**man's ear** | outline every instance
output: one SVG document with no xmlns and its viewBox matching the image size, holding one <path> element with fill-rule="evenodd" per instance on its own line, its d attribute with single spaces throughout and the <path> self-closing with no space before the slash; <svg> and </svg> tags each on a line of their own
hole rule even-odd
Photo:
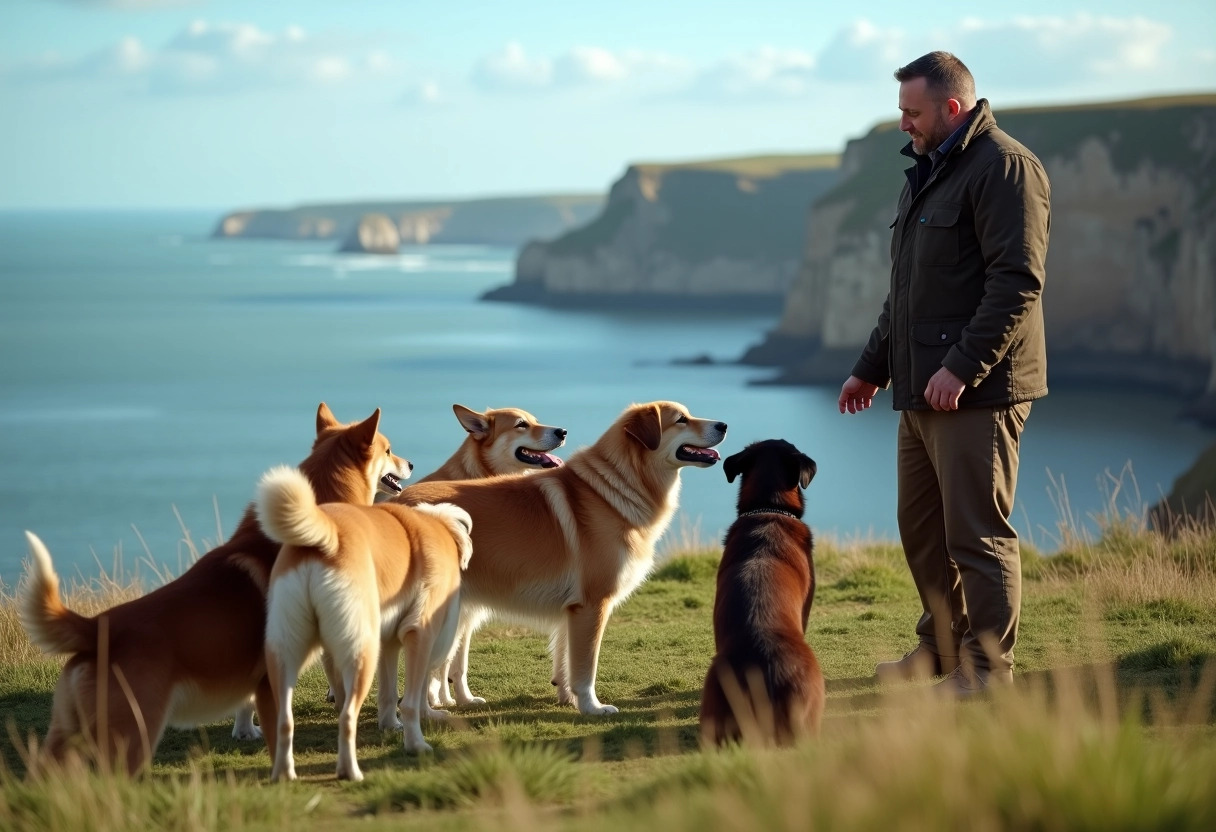
<svg viewBox="0 0 1216 832">
<path fill-rule="evenodd" d="M 318 408 L 316 419 L 316 431 L 318 435 L 327 429 L 341 426 L 328 406 L 325 402 L 321 402 Z"/>
<path fill-rule="evenodd" d="M 745 471 L 750 464 L 751 460 L 751 456 L 750 449 L 745 449 L 732 455 L 724 460 L 723 467 L 724 472 L 729 483 L 733 483 L 734 479 Z"/>
<path fill-rule="evenodd" d="M 804 454 L 800 454 L 800 486 L 805 489 L 817 473 L 817 466 L 814 460 Z"/>
<path fill-rule="evenodd" d="M 490 434 L 490 424 L 484 413 L 479 413 L 459 404 L 453 404 L 453 410 L 462 427 L 477 440 L 482 440 Z"/>
<path fill-rule="evenodd" d="M 378 407 L 371 416 L 361 422 L 353 428 L 352 438 L 365 448 L 370 448 L 375 440 L 381 415 L 381 411 Z"/>
<path fill-rule="evenodd" d="M 633 413 L 624 426 L 625 432 L 638 441 L 650 451 L 656 451 L 661 444 L 662 434 L 661 414 L 658 406 L 653 404 L 640 407 Z"/>
</svg>

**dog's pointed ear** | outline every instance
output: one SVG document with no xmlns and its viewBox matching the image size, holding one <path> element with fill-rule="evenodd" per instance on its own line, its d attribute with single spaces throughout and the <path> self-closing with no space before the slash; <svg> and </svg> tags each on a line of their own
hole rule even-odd
<svg viewBox="0 0 1216 832">
<path fill-rule="evenodd" d="M 327 429 L 340 426 L 340 424 L 333 414 L 328 405 L 322 401 L 318 408 L 316 419 L 316 431 L 318 435 Z"/>
<path fill-rule="evenodd" d="M 464 429 L 477 440 L 482 440 L 490 434 L 490 424 L 485 414 L 474 411 L 469 408 L 459 404 L 453 404 L 453 410 L 458 420 Z"/>
<path fill-rule="evenodd" d="M 354 439 L 366 448 L 370 448 L 375 440 L 381 415 L 381 411 L 378 407 L 371 416 L 364 420 L 354 427 L 352 435 Z"/>
<path fill-rule="evenodd" d="M 817 473 L 817 466 L 814 460 L 804 454 L 799 454 L 800 464 L 800 474 L 799 481 L 802 488 L 805 489 Z"/>
<path fill-rule="evenodd" d="M 657 405 L 652 404 L 637 408 L 625 423 L 624 429 L 627 434 L 637 440 L 650 451 L 656 451 L 660 446 L 662 435 L 661 413 Z"/>
<path fill-rule="evenodd" d="M 736 477 L 743 473 L 750 457 L 749 449 L 745 449 L 728 457 L 724 460 L 723 467 L 728 483 L 732 483 Z"/>
</svg>

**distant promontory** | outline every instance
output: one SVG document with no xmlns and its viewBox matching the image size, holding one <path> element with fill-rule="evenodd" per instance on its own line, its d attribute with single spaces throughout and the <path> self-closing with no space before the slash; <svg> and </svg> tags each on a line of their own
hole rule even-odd
<svg viewBox="0 0 1216 832">
<path fill-rule="evenodd" d="M 238 210 L 221 217 L 212 236 L 224 238 L 323 239 L 343 243 L 350 249 L 359 250 L 360 226 L 366 240 L 374 227 L 378 252 L 393 238 L 386 223 L 394 226 L 401 244 L 477 244 L 516 247 L 535 239 L 550 239 L 592 220 L 604 206 L 603 194 L 564 194 L 456 200 L 359 202 L 305 205 L 296 207 Z"/>
<path fill-rule="evenodd" d="M 797 275 L 803 256 L 807 211 L 817 196 L 832 187 L 839 178 L 839 156 L 832 154 L 763 156 L 668 164 L 646 163 L 632 164 L 612 187 L 601 213 L 590 222 L 553 239 L 530 242 L 519 254 L 514 282 L 487 293 L 485 299 L 577 307 L 648 307 L 678 310 L 713 308 L 778 311 Z"/>
</svg>

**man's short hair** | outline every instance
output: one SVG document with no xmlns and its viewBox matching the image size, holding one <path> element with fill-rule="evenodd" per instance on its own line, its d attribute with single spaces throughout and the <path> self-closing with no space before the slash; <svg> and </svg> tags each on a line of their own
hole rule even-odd
<svg viewBox="0 0 1216 832">
<path fill-rule="evenodd" d="M 955 98 L 965 105 L 972 104 L 976 101 L 974 78 L 964 63 L 951 53 L 943 51 L 934 51 L 920 57 L 895 71 L 894 76 L 897 81 L 903 82 L 922 77 L 926 79 L 926 89 L 942 99 Z"/>
</svg>

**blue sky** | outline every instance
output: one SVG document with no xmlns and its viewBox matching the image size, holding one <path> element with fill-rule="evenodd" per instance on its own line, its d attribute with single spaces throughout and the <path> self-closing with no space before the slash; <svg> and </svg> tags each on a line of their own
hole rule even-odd
<svg viewBox="0 0 1216 832">
<path fill-rule="evenodd" d="M 1023 0 L 1008 11 L 975 3 L 927 3 L 689 2 L 423 2 L 160 0 L 1 0 L 0 13 L 0 208 L 183 207 L 223 209 L 317 201 L 605 190 L 630 162 L 677 160 L 768 152 L 834 151 L 897 111 L 892 69 L 936 47 L 955 51 L 973 70 L 980 94 L 1000 106 L 1097 100 L 1216 89 L 1216 3 L 1185 0 L 1167 3 Z"/>
</svg>

